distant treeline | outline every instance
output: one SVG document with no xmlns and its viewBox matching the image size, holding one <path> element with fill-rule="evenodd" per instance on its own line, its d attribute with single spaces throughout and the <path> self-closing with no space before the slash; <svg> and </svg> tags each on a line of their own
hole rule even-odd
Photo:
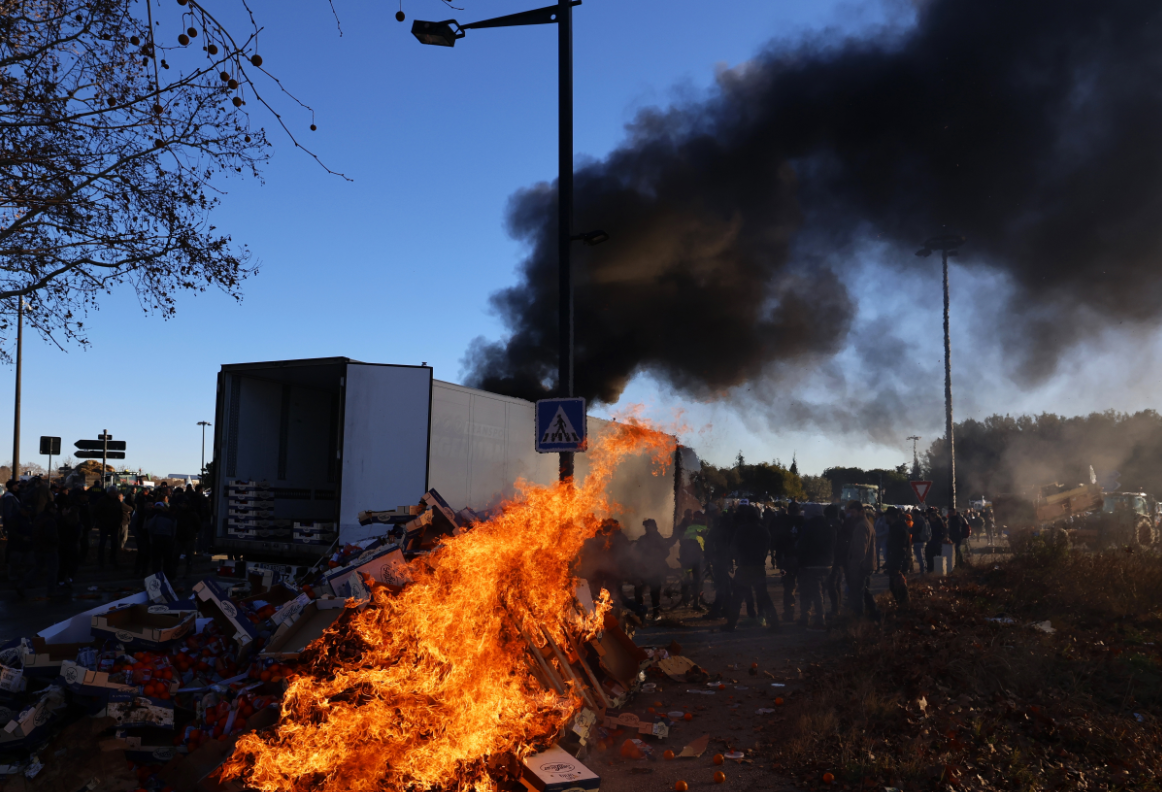
<svg viewBox="0 0 1162 792">
<path fill-rule="evenodd" d="M 1052 483 L 1072 485 L 1089 481 L 1091 465 L 1099 478 L 1120 484 L 1120 489 L 1162 495 L 1162 416 L 1153 409 L 1132 414 L 1109 411 L 1070 418 L 1047 413 L 1036 416 L 991 416 L 982 420 L 970 419 L 955 425 L 958 505 L 965 507 L 970 499 L 994 497 L 1001 494 L 1033 494 L 1038 487 Z M 748 464 L 740 452 L 733 467 L 717 467 L 704 461 L 695 488 L 702 500 L 734 495 L 764 500 L 793 498 L 823 501 L 838 499 L 845 484 L 871 484 L 880 486 L 884 503 L 909 504 L 916 502 L 909 482 L 917 476 L 935 482 L 927 502 L 941 507 L 948 502 L 946 457 L 943 438 L 934 441 L 921 457 L 918 472 L 908 461 L 892 469 L 829 468 L 820 476 L 800 475 L 794 462 L 789 468 L 780 462 Z"/>
</svg>

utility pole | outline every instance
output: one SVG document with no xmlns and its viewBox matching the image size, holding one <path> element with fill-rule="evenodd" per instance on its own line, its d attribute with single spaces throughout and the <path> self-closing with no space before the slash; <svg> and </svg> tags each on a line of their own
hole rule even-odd
<svg viewBox="0 0 1162 792">
<path fill-rule="evenodd" d="M 919 477 L 920 471 L 918 460 L 917 444 L 919 439 L 923 439 L 919 436 L 911 436 L 907 438 L 913 442 L 914 461 L 913 468 L 913 476 L 917 478 Z"/>
<path fill-rule="evenodd" d="M 946 447 L 949 470 L 949 507 L 954 510 L 957 506 L 955 464 L 954 429 L 952 399 L 950 327 L 950 307 L 948 257 L 956 255 L 957 249 L 966 242 L 964 236 L 947 235 L 928 239 L 921 250 L 917 251 L 916 256 L 927 257 L 935 250 L 940 250 L 942 254 L 943 274 L 943 316 L 945 368 Z"/>
<path fill-rule="evenodd" d="M 24 300 L 21 295 L 18 299 L 18 316 L 17 339 L 15 383 L 13 452 L 12 475 L 13 480 L 19 480 L 20 472 L 20 450 L 21 416 L 22 366 L 22 335 Z"/>
<path fill-rule="evenodd" d="M 558 154 L 559 164 L 558 188 L 559 314 L 559 395 L 565 398 L 574 396 L 573 362 L 574 340 L 574 301 L 571 265 L 571 255 L 573 215 L 573 153 L 574 141 L 573 118 L 573 59 L 572 0 L 558 0 L 557 23 L 558 28 L 559 126 Z M 574 478 L 574 453 L 562 451 L 559 458 L 559 479 L 564 482 Z"/>
<path fill-rule="evenodd" d="M 211 426 L 210 422 L 201 421 L 196 424 L 202 427 L 202 439 L 201 462 L 201 466 L 200 473 L 203 477 L 205 473 L 205 433 L 206 427 Z"/>
</svg>

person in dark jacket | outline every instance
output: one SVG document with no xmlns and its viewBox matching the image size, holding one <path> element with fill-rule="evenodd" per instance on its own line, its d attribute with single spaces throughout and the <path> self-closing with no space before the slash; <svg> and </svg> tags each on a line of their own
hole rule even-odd
<svg viewBox="0 0 1162 792">
<path fill-rule="evenodd" d="M 176 534 L 176 552 L 185 557 L 185 574 L 190 574 L 192 570 L 197 539 L 200 528 L 200 521 L 192 503 L 187 497 L 181 501 L 175 508 Z"/>
<path fill-rule="evenodd" d="M 108 562 L 113 568 L 117 567 L 116 557 L 122 514 L 120 500 L 116 491 L 111 489 L 93 504 L 93 517 L 98 529 L 97 560 L 99 568 L 104 568 L 106 560 L 106 546 L 108 546 Z"/>
<path fill-rule="evenodd" d="M 667 558 L 673 545 L 678 538 L 675 534 L 668 539 L 661 535 L 656 523 L 653 519 L 645 519 L 643 522 L 644 534 L 633 543 L 632 554 L 634 562 L 634 597 L 636 604 L 640 607 L 644 606 L 644 593 L 647 588 L 650 594 L 653 619 L 660 618 L 661 591 L 668 571 Z"/>
<path fill-rule="evenodd" d="M 955 561 L 958 566 L 964 565 L 962 546 L 970 534 L 968 523 L 956 508 L 949 511 L 947 528 L 949 541 L 955 546 Z"/>
<path fill-rule="evenodd" d="M 833 564 L 837 535 L 836 526 L 828 517 L 823 506 L 817 503 L 809 503 L 804 506 L 804 521 L 797 544 L 798 570 L 798 583 L 800 594 L 800 624 L 814 630 L 825 629 L 822 588 Z"/>
<path fill-rule="evenodd" d="M 147 523 L 152 505 L 148 501 L 145 492 L 139 492 L 136 497 L 133 514 L 130 521 L 130 532 L 134 539 L 136 548 L 136 557 L 134 569 L 134 576 L 144 576 L 149 574 L 151 567 L 151 549 Z"/>
<path fill-rule="evenodd" d="M 70 588 L 77 573 L 79 561 L 79 543 L 80 525 L 79 518 L 68 494 L 63 492 L 56 497 L 59 544 L 58 548 L 59 562 L 58 583 Z"/>
<path fill-rule="evenodd" d="M 778 622 L 777 612 L 767 590 L 766 583 L 766 561 L 771 545 L 770 536 L 756 507 L 748 503 L 737 508 L 733 541 L 733 558 L 737 565 L 733 581 L 732 603 L 727 613 L 727 630 L 735 630 L 741 608 L 747 594 L 753 596 L 758 616 L 766 621 L 766 626 L 771 629 L 777 628 Z"/>
<path fill-rule="evenodd" d="M 862 504 L 854 500 L 848 503 L 846 510 L 846 521 L 850 528 L 850 541 L 847 562 L 847 575 L 851 594 L 850 605 L 857 616 L 862 616 L 866 612 L 874 619 L 879 620 L 879 611 L 869 587 L 869 579 L 877 564 L 876 533 L 870 518 L 864 511 Z"/>
<path fill-rule="evenodd" d="M 930 507 L 927 513 L 926 519 L 930 529 L 931 537 L 926 547 L 927 572 L 934 572 L 934 558 L 942 553 L 942 547 L 947 537 L 947 528 L 936 507 Z"/>
<path fill-rule="evenodd" d="M 146 524 L 151 551 L 151 570 L 154 574 L 163 570 L 170 580 L 176 579 L 176 522 L 169 512 L 168 505 L 163 501 L 159 501 L 154 504 L 153 511 Z"/>
<path fill-rule="evenodd" d="M 712 504 L 706 508 L 708 527 L 704 549 L 705 557 L 709 565 L 715 592 L 715 600 L 712 604 L 706 618 L 728 617 L 732 601 L 732 551 L 734 516 L 731 512 L 721 512 Z"/>
<path fill-rule="evenodd" d="M 36 518 L 32 541 L 35 563 L 16 587 L 18 600 L 26 599 L 26 591 L 42 574 L 46 575 L 46 585 L 50 596 L 58 591 L 59 549 L 59 536 L 55 506 L 50 500 Z"/>
<path fill-rule="evenodd" d="M 684 517 L 674 532 L 679 535 L 679 563 L 683 573 L 680 605 L 691 604 L 695 610 L 703 611 L 702 599 L 703 573 L 705 562 L 702 534 L 706 531 L 705 517 L 701 511 L 695 513 L 687 509 Z M 691 575 L 689 581 L 684 577 L 687 572 Z"/>
<path fill-rule="evenodd" d="M 831 605 L 831 617 L 839 617 L 845 585 L 847 581 L 847 557 L 850 546 L 852 526 L 850 522 L 839 515 L 839 507 L 835 504 L 830 504 L 825 512 L 825 516 L 832 513 L 836 527 L 836 539 L 831 571 L 828 576 L 826 586 Z"/>
<path fill-rule="evenodd" d="M 905 515 L 895 506 L 888 508 L 886 515 L 888 530 L 886 540 L 884 570 L 889 577 L 889 588 L 899 605 L 904 606 L 908 603 L 908 593 L 905 572 L 911 553 L 911 541 L 910 530 L 906 523 Z"/>
<path fill-rule="evenodd" d="M 800 504 L 792 501 L 787 508 L 787 513 L 775 519 L 776 530 L 772 540 L 777 564 L 783 572 L 782 580 L 784 621 L 794 622 L 795 598 L 799 564 L 797 554 L 798 535 L 803 523 Z"/>
<path fill-rule="evenodd" d="M 915 561 L 915 567 L 917 574 L 921 574 L 926 570 L 925 548 L 931 537 L 931 531 L 922 509 L 916 509 L 911 513 L 912 521 L 912 548 Z"/>
<path fill-rule="evenodd" d="M 14 582 L 20 579 L 20 573 L 25 564 L 31 564 L 34 560 L 32 544 L 33 525 L 31 521 L 31 512 L 20 497 L 21 481 L 9 480 L 6 485 L 6 490 L 0 501 L 0 510 L 7 540 L 6 545 L 6 560 L 8 568 L 8 580 Z"/>
</svg>

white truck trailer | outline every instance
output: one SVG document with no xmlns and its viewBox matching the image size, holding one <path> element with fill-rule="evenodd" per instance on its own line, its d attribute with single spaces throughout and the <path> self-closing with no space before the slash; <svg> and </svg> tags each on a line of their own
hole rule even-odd
<svg viewBox="0 0 1162 792">
<path fill-rule="evenodd" d="M 518 478 L 544 485 L 556 480 L 558 456 L 534 452 L 533 403 L 435 380 L 432 367 L 362 363 L 343 357 L 223 365 L 218 377 L 213 466 L 213 520 L 215 549 L 258 559 L 317 557 L 329 542 L 300 538 L 313 528 L 320 536 L 335 531 L 340 542 L 355 541 L 383 531 L 382 526 L 362 526 L 357 518 L 361 511 L 387 511 L 417 502 L 427 490 L 435 488 L 453 509 L 488 510 L 513 494 Z M 657 476 L 648 457 L 631 457 L 620 466 L 610 492 L 625 510 L 618 516 L 630 538 L 639 535 L 643 518 L 655 518 L 663 534 L 669 534 L 680 510 L 698 507 L 688 487 L 700 464 L 693 450 L 680 447 L 666 476 Z M 249 519 L 231 498 L 230 481 L 263 482 L 266 486 L 260 519 Z M 610 422 L 590 417 L 590 434 L 598 437 Z M 577 477 L 582 481 L 587 469 L 586 454 L 577 454 Z"/>
</svg>

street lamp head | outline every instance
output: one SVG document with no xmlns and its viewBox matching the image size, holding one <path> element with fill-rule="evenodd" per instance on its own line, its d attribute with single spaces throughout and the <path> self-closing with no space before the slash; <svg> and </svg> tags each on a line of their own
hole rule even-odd
<svg viewBox="0 0 1162 792">
<path fill-rule="evenodd" d="M 575 235 L 570 238 L 574 241 L 581 241 L 586 245 L 592 247 L 604 243 L 610 239 L 610 235 L 602 230 L 598 229 L 593 231 Z"/>
<path fill-rule="evenodd" d="M 464 32 L 455 20 L 449 20 L 434 22 L 415 20 L 411 32 L 422 44 L 449 47 L 454 47 L 456 40 L 465 36 Z"/>
</svg>

